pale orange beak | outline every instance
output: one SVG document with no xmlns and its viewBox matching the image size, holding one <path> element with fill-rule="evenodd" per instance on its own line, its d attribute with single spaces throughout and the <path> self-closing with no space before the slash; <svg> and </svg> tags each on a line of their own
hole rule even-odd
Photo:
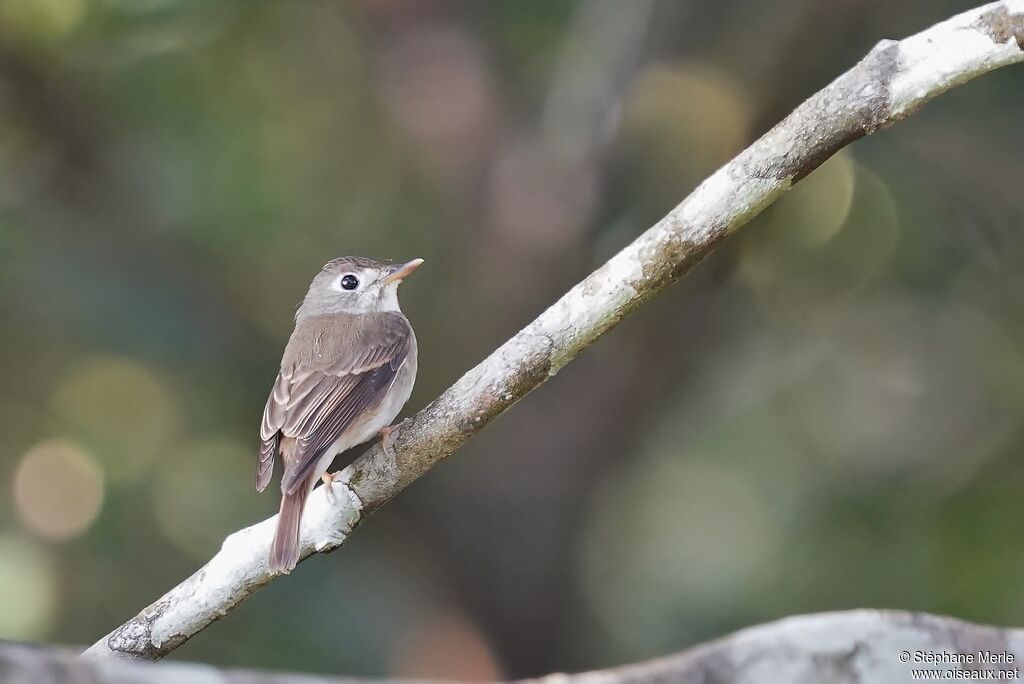
<svg viewBox="0 0 1024 684">
<path fill-rule="evenodd" d="M 421 265 L 425 261 L 421 258 L 417 258 L 403 264 L 397 266 L 382 280 L 382 284 L 386 284 L 402 280 L 409 275 Z"/>
</svg>

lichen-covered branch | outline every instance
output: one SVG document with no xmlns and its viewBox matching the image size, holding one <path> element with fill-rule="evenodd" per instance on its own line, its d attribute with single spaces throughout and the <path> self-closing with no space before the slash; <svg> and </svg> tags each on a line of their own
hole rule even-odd
<svg viewBox="0 0 1024 684">
<path fill-rule="evenodd" d="M 983 679 L 1009 681 L 1021 679 L 1021 660 L 1024 656 L 1024 630 L 985 626 L 927 614 L 896 611 L 859 610 L 792 617 L 747 629 L 667 657 L 611 669 L 575 674 L 553 674 L 533 682 L 548 684 L 640 684 L 728 682 L 735 684 L 775 684 L 779 682 L 843 682 L 851 684 L 899 684 L 928 677 L 938 680 Z M 40 684 L 70 684 L 115 681 L 124 684 L 201 681 L 213 684 L 353 684 L 372 680 L 220 669 L 198 664 L 126 662 L 117 660 L 83 660 L 66 651 L 10 644 L 0 646 L 0 672 L 6 681 Z M 936 674 L 920 675 L 925 670 Z"/>
<path fill-rule="evenodd" d="M 334 487 L 336 501 L 330 504 L 321 489 L 312 494 L 302 530 L 303 555 L 335 549 L 361 520 L 462 445 L 467 439 L 553 375 L 602 334 L 686 272 L 721 241 L 846 144 L 900 120 L 937 95 L 990 70 L 1024 60 L 1024 0 L 1003 0 L 972 9 L 902 41 L 881 41 L 863 60 L 815 95 L 702 184 L 674 210 L 586 278 L 419 413 L 401 425 L 391 457 L 377 445 L 346 468 Z M 270 580 L 265 561 L 274 523 L 269 520 L 229 536 L 222 549 L 205 567 L 86 651 L 91 656 L 117 656 L 154 659 L 162 657 Z"/>
</svg>

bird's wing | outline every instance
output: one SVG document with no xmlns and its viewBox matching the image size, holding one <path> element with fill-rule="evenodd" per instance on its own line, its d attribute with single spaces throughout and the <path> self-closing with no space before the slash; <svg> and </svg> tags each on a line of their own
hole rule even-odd
<svg viewBox="0 0 1024 684">
<path fill-rule="evenodd" d="M 265 407 L 260 430 L 261 443 L 257 471 L 256 488 L 261 492 L 265 489 L 272 477 L 275 459 L 278 449 L 280 437 L 280 430 L 283 426 L 286 418 L 286 409 L 288 401 L 289 387 L 288 378 L 282 370 L 278 375 Z"/>
<path fill-rule="evenodd" d="M 308 477 L 314 466 L 338 437 L 368 409 L 377 406 L 386 394 L 410 351 L 411 329 L 404 317 L 396 314 L 364 314 L 357 316 L 338 315 L 318 317 L 299 323 L 285 352 L 281 371 L 268 400 L 261 429 L 262 441 L 256 486 L 261 489 L 269 482 L 273 466 L 273 459 L 282 435 L 294 439 L 294 447 L 282 454 L 285 470 L 282 482 L 282 490 L 292 494 Z"/>
</svg>

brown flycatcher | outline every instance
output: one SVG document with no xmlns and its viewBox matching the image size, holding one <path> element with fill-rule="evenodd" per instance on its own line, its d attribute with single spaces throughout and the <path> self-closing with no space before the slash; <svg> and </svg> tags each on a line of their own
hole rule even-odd
<svg viewBox="0 0 1024 684">
<path fill-rule="evenodd" d="M 281 480 L 282 498 L 275 536 L 267 560 L 271 572 L 290 572 L 298 562 L 300 521 L 307 497 L 319 479 L 332 484 L 327 471 L 335 456 L 382 433 L 387 437 L 387 429 L 411 395 L 417 368 L 417 345 L 412 327 L 399 308 L 397 289 L 402 280 L 422 263 L 422 258 L 393 266 L 362 257 L 341 257 L 328 262 L 314 278 L 295 316 L 295 327 L 284 352 L 279 373 L 266 405 L 261 428 L 261 444 L 257 475 L 257 490 L 263 491 L 271 479 L 276 455 L 280 454 L 285 469 Z"/>
</svg>

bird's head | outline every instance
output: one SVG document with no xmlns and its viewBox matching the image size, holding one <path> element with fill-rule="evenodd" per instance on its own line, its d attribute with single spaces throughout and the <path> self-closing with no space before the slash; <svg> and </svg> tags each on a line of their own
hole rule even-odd
<svg viewBox="0 0 1024 684">
<path fill-rule="evenodd" d="M 337 313 L 355 314 L 360 313 L 399 311 L 397 289 L 402 280 L 422 264 L 423 260 L 418 258 L 401 264 L 389 264 L 362 257 L 346 256 L 330 260 L 314 278 L 304 299 L 298 310 L 297 317 Z"/>
</svg>

